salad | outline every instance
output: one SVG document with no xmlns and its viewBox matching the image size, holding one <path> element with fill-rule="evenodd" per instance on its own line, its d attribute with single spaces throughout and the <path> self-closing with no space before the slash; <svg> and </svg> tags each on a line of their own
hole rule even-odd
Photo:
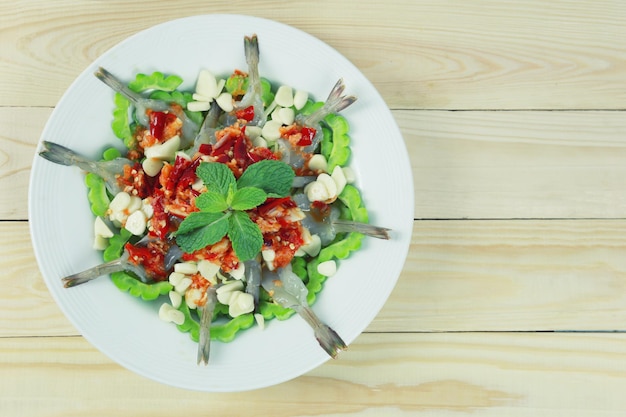
<svg viewBox="0 0 626 417">
<path fill-rule="evenodd" d="M 94 74 L 115 91 L 112 132 L 123 141 L 126 150 L 124 156 L 115 146 L 105 150 L 100 160 L 90 160 L 61 145 L 45 141 L 40 155 L 54 163 L 77 166 L 87 172 L 85 180 L 94 221 L 94 249 L 102 250 L 105 263 L 62 279 L 65 287 L 73 287 L 109 273 L 117 288 L 143 300 L 161 302 L 159 318 L 174 324 L 198 343 L 198 363 L 208 363 L 211 339 L 230 343 L 240 331 L 276 318 L 283 321 L 297 312 L 311 326 L 322 348 L 332 357 L 347 346 L 336 332 L 319 320 L 311 308 L 326 279 L 336 273 L 337 263 L 359 249 L 364 235 L 389 239 L 388 229 L 369 225 L 367 213 L 349 167 L 350 152 L 347 120 L 337 114 L 357 99 L 343 94 L 345 86 L 339 79 L 325 102 L 313 102 L 307 93 L 272 83 L 258 74 L 259 50 L 257 36 L 243 38 L 248 72 L 237 70 L 222 80 L 207 70 L 200 70 L 194 92 L 178 90 L 183 80 L 175 75 L 139 74 L 127 85 L 102 67 Z"/>
</svg>

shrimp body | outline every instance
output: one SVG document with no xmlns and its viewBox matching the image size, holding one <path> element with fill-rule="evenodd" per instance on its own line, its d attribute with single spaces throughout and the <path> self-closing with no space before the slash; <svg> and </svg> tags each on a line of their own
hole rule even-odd
<svg viewBox="0 0 626 417">
<path fill-rule="evenodd" d="M 108 191 L 113 194 L 118 193 L 124 189 L 119 183 L 118 179 L 123 176 L 125 167 L 133 166 L 134 162 L 125 158 L 118 158 L 108 161 L 98 161 L 90 160 L 80 155 L 71 149 L 55 143 L 47 141 L 43 141 L 43 150 L 39 152 L 40 156 L 54 163 L 69 166 L 76 166 L 85 171 L 93 173 L 104 179 Z"/>
</svg>

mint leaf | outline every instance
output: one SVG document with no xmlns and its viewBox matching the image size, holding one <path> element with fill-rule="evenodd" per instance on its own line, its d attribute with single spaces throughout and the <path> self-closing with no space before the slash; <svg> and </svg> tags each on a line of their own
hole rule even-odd
<svg viewBox="0 0 626 417">
<path fill-rule="evenodd" d="M 263 237 L 259 227 L 250 218 L 245 212 L 239 211 L 234 211 L 229 219 L 228 235 L 235 253 L 241 262 L 252 259 L 260 252 L 263 244 Z"/>
<path fill-rule="evenodd" d="M 233 173 L 227 165 L 215 162 L 202 162 L 196 170 L 197 176 L 202 179 L 202 180 L 207 187 L 209 191 L 213 191 L 226 196 L 232 183 L 234 185 L 236 180 Z"/>
<path fill-rule="evenodd" d="M 229 227 L 229 223 L 228 218 L 231 217 L 230 213 L 193 212 L 182 221 L 176 234 L 176 241 L 179 247 L 186 253 L 190 253 L 216 243 L 220 240 L 227 234 Z"/>
<path fill-rule="evenodd" d="M 249 210 L 263 203 L 267 199 L 267 194 L 262 189 L 254 187 L 245 187 L 237 190 L 234 195 L 231 204 L 231 208 L 234 210 Z"/>
<path fill-rule="evenodd" d="M 264 191 L 268 197 L 283 197 L 288 195 L 291 190 L 295 174 L 292 168 L 288 165 L 282 162 L 274 160 L 262 160 L 249 166 L 243 173 L 237 182 L 238 188 L 251 187 L 259 188 Z"/>
<path fill-rule="evenodd" d="M 195 204 L 200 210 L 205 211 L 211 213 L 217 213 L 222 212 L 228 209 L 229 207 L 225 197 L 221 194 L 214 191 L 208 191 L 201 194 L 195 199 Z"/>
</svg>

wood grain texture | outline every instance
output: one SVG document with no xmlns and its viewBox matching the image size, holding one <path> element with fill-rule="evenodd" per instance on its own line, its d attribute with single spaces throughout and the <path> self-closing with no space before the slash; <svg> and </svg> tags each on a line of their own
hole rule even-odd
<svg viewBox="0 0 626 417">
<path fill-rule="evenodd" d="M 177 1 L 0 0 L 0 272 L 0 416 L 18 417 L 223 415 L 322 416 L 330 417 L 415 416 L 511 416 L 622 417 L 626 412 L 626 238 L 626 45 L 626 3 L 615 1 L 563 0 L 498 1 L 348 0 Z M 354 63 L 384 96 L 403 134 L 413 172 L 416 218 L 409 255 L 394 291 L 373 322 L 339 358 L 287 383 L 248 393 L 215 394 L 186 391 L 155 383 L 118 366 L 83 339 L 54 302 L 37 267 L 28 231 L 28 180 L 36 146 L 44 125 L 62 94 L 83 69 L 112 46 L 143 29 L 172 19 L 204 13 L 245 13 L 268 18 L 300 28 L 332 46 Z"/>
<path fill-rule="evenodd" d="M 7 2 L 0 5 L 0 71 L 3 75 L 0 80 L 0 106 L 52 106 L 81 71 L 98 56 L 132 34 L 161 22 L 196 14 L 217 13 L 244 13 L 273 19 L 306 31 L 328 43 L 357 65 L 379 90 L 392 108 L 486 109 L 622 109 L 626 100 L 626 48 L 619 40 L 626 36 L 626 5 L 621 2 L 593 2 L 573 0 L 546 3 L 540 0 L 522 2 L 485 0 L 466 2 L 460 0 L 441 2 L 405 0 L 390 2 L 346 0 L 339 5 L 334 1 L 263 1 L 238 5 L 228 1 L 163 1 L 137 2 L 77 0 L 65 1 L 24 0 L 16 4 Z"/>
<path fill-rule="evenodd" d="M 402 273 L 390 298 L 366 331 L 371 332 L 479 331 L 626 330 L 626 261 L 622 255 L 626 250 L 626 220 L 605 220 L 587 221 L 565 220 L 561 221 L 419 221 L 415 223 L 410 251 Z M 0 337 L 39 335 L 77 335 L 77 331 L 63 315 L 49 294 L 36 265 L 25 222 L 0 223 L 0 233 L 5 239 L 0 244 L 0 269 L 7 272 L 0 277 L 0 284 L 5 290 L 0 293 Z"/>
<path fill-rule="evenodd" d="M 409 153 L 413 174 L 416 217 L 424 219 L 521 218 L 626 218 L 626 119 L 621 112 L 580 111 L 560 112 L 513 111 L 509 112 L 476 111 L 468 112 L 436 111 L 398 111 L 392 112 L 402 132 Z M 0 217 L 7 219 L 27 219 L 27 182 L 36 144 L 51 110 L 43 108 L 0 108 L 0 122 L 12 126 L 7 132 L 0 134 L 0 185 L 5 192 L 0 194 Z"/>
<path fill-rule="evenodd" d="M 341 357 L 287 383 L 247 393 L 216 394 L 185 391 L 153 382 L 119 367 L 78 337 L 34 339 L 30 338 L 0 339 L 0 368 L 4 380 L 11 380 L 0 392 L 0 410 L 13 417 L 92 416 L 130 415 L 137 416 L 168 416 L 176 412 L 203 415 L 210 409 L 210 414 L 232 416 L 252 413 L 277 417 L 310 416 L 405 416 L 409 415 L 466 416 L 535 416 L 539 415 L 598 416 L 621 416 L 626 406 L 623 387 L 626 382 L 626 335 L 589 335 L 488 333 L 458 334 L 404 334 L 388 335 L 366 334 L 359 337 Z"/>
</svg>

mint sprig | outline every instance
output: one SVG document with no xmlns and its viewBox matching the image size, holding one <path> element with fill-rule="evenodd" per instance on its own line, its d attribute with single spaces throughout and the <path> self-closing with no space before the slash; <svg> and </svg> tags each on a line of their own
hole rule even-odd
<svg viewBox="0 0 626 417">
<path fill-rule="evenodd" d="M 289 195 L 295 174 L 290 166 L 282 162 L 273 160 L 262 160 L 249 166 L 238 180 L 226 164 L 210 162 L 202 162 L 195 171 L 207 188 L 207 191 L 198 196 L 195 201 L 196 206 L 200 211 L 192 213 L 182 221 L 176 233 L 176 243 L 185 252 L 190 253 L 216 243 L 227 235 L 238 258 L 241 262 L 254 258 L 260 251 L 263 244 L 263 237 L 259 226 L 251 220 L 248 211 L 264 203 L 267 198 L 277 198 Z"/>
</svg>

